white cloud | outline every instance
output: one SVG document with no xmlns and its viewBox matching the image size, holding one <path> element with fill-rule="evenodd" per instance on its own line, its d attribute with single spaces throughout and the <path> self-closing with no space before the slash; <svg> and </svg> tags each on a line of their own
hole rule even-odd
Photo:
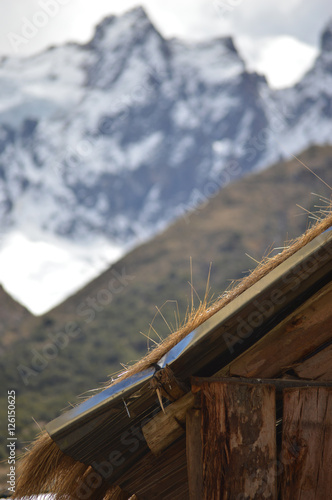
<svg viewBox="0 0 332 500">
<path fill-rule="evenodd" d="M 91 245 L 81 245 L 67 242 L 63 240 L 49 237 L 30 239 L 21 232 L 13 232 L 4 239 L 4 243 L 0 253 L 1 262 L 0 271 L 1 282 L 7 292 L 37 315 L 42 314 L 56 305 L 103 271 L 122 256 L 124 250 L 119 247 L 113 246 L 105 240 L 94 241 Z"/>
<path fill-rule="evenodd" d="M 277 36 L 252 39 L 249 37 L 238 37 L 237 44 L 247 63 L 247 67 L 260 73 L 266 75 L 271 86 L 275 88 L 284 87 L 295 84 L 302 75 L 311 67 L 318 53 L 316 48 L 301 42 L 290 36 Z"/>
<path fill-rule="evenodd" d="M 9 31 L 20 35 L 25 18 L 31 21 L 37 12 L 41 11 L 43 2 L 54 2 L 59 5 L 57 11 L 29 42 L 20 46 L 20 54 L 25 55 L 41 50 L 49 45 L 62 43 L 68 40 L 86 42 L 91 38 L 95 25 L 106 15 L 121 13 L 139 4 L 145 7 L 151 19 L 164 36 L 169 37 L 175 36 L 190 39 L 201 39 L 229 35 L 241 40 L 247 39 L 247 45 L 255 47 L 257 55 L 248 59 L 251 69 L 265 72 L 271 82 L 276 86 L 290 84 L 299 77 L 312 61 L 313 53 L 309 46 L 317 48 L 319 34 L 328 18 L 332 16 L 332 6 L 329 0 L 317 0 L 313 3 L 302 0 L 283 0 L 264 2 L 260 0 L 186 0 L 113 0 L 94 0 L 93 2 L 80 0 L 16 0 L 12 2 L 0 0 L 1 15 L 0 20 L 0 54 L 9 54 L 14 52 L 8 38 Z M 283 48 L 287 54 L 286 62 L 276 54 Z M 239 43 L 246 59 L 249 52 Z M 269 59 L 274 60 L 274 64 L 269 64 Z M 303 44 L 296 44 L 296 39 Z"/>
</svg>

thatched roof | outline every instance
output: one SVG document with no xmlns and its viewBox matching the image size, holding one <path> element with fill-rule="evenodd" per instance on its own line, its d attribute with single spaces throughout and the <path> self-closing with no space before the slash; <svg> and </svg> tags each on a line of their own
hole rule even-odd
<svg viewBox="0 0 332 500">
<path fill-rule="evenodd" d="M 303 346 L 286 354 L 282 347 L 274 355 L 279 362 L 269 368 L 263 354 L 280 336 L 279 326 L 320 291 L 329 287 L 332 277 L 332 231 L 327 231 L 332 225 L 331 213 L 274 257 L 264 261 L 232 290 L 212 305 L 203 304 L 198 310 L 194 311 L 186 324 L 114 382 L 98 393 L 48 424 L 21 463 L 21 473 L 16 493 L 17 497 L 51 491 L 61 498 L 84 498 L 103 499 L 128 498 L 135 493 L 141 498 L 184 499 L 187 495 L 186 466 L 186 452 L 183 438 L 177 438 L 157 459 L 152 453 L 141 431 L 142 426 L 162 410 L 151 383 L 158 371 L 168 365 L 186 392 L 190 387 L 190 376 L 228 375 L 278 377 L 313 351 L 319 350 L 327 339 L 319 337 L 307 347 Z M 243 373 L 239 368 L 239 363 L 248 351 L 252 352 L 251 365 L 246 365 Z M 300 340 L 301 330 L 294 334 Z M 260 345 L 260 352 L 254 349 Z"/>
</svg>

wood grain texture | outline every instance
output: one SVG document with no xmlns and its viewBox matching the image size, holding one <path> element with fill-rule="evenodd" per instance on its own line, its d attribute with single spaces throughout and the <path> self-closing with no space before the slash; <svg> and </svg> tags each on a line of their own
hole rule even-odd
<svg viewBox="0 0 332 500">
<path fill-rule="evenodd" d="M 188 473 L 189 495 L 189 500 L 201 500 L 203 493 L 202 457 L 202 448 L 201 425 L 201 411 L 196 409 L 191 409 L 187 412 L 186 419 L 186 447 L 187 465 Z"/>
<path fill-rule="evenodd" d="M 284 394 L 282 449 L 280 459 L 282 473 L 281 478 L 281 500 L 326 500 L 332 497 L 332 388 L 317 388 L 285 389 Z"/>
<path fill-rule="evenodd" d="M 186 412 L 194 404 L 195 396 L 190 392 L 177 401 L 167 406 L 164 413 L 162 412 L 158 413 L 155 417 L 142 427 L 142 431 L 146 441 L 151 451 L 156 455 L 158 455 L 169 446 L 185 432 Z"/>
<path fill-rule="evenodd" d="M 175 377 L 173 372 L 170 367 L 166 365 L 166 367 L 157 371 L 152 379 L 150 383 L 151 387 L 155 390 L 158 388 L 160 389 L 162 395 L 167 399 L 174 402 L 179 399 L 187 393 L 190 387 L 187 387 L 180 381 Z"/>
<path fill-rule="evenodd" d="M 186 500 L 189 498 L 187 473 L 186 454 L 186 440 L 182 437 L 164 451 L 161 457 L 156 458 L 151 452 L 125 472 L 123 476 L 119 481 L 122 489 L 136 494 L 140 500 Z"/>
<path fill-rule="evenodd" d="M 244 384 L 229 384 L 218 382 L 204 382 L 201 387 L 202 403 L 202 422 L 203 500 L 234 499 L 268 499 L 273 500 L 277 499 L 276 473 L 275 389 L 271 386 L 264 386 Z"/>
<path fill-rule="evenodd" d="M 332 320 L 332 283 L 329 283 L 301 306 L 249 349 L 220 371 L 217 375 L 269 378 L 279 376 L 282 372 L 332 338 L 331 324 Z"/>
<path fill-rule="evenodd" d="M 323 381 L 328 382 L 332 382 L 332 345 L 330 345 L 315 355 L 299 364 L 292 367 L 293 370 L 299 378 L 311 380 Z"/>
<path fill-rule="evenodd" d="M 103 498 L 106 500 L 127 500 L 132 497 L 130 495 L 122 490 L 119 486 L 116 486 Z M 135 495 L 134 498 L 135 500 L 138 499 Z"/>
</svg>

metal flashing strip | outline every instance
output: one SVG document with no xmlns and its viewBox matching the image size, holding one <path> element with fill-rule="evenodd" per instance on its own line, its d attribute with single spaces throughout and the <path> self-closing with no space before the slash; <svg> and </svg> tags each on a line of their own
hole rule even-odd
<svg viewBox="0 0 332 500">
<path fill-rule="evenodd" d="M 279 285 L 287 275 L 287 281 L 290 276 L 296 278 L 299 266 L 307 267 L 306 264 L 313 260 L 314 262 L 329 263 L 329 269 L 332 273 L 332 232 L 324 232 L 302 248 L 241 294 L 199 326 L 167 353 L 158 364 L 163 367 L 167 364 L 176 372 L 180 369 L 180 365 L 186 360 L 191 360 L 191 370 L 197 370 L 197 360 L 201 361 L 208 346 L 211 342 L 212 332 L 221 331 L 223 325 L 228 325 L 234 315 L 238 314 L 253 303 L 257 303 L 267 289 L 279 289 Z M 181 375 L 184 377 L 192 375 L 188 370 L 181 367 Z M 218 334 L 216 340 L 216 345 L 222 343 L 222 335 Z M 308 277 L 315 277 L 316 272 L 312 269 L 308 271 Z M 296 285 L 295 295 L 300 295 L 301 291 L 301 286 Z M 320 255 L 320 252 L 326 248 L 326 254 Z M 302 287 L 306 284 L 307 278 L 302 281 Z"/>
<path fill-rule="evenodd" d="M 129 398 L 133 393 L 138 391 L 142 386 L 152 378 L 155 372 L 155 368 L 149 368 L 117 383 L 110 387 L 89 398 L 82 403 L 57 417 L 46 425 L 46 431 L 51 435 L 59 432 L 70 424 L 71 425 L 93 412 L 100 410 L 106 405 L 108 406 L 115 400 L 117 401 L 122 398 Z"/>
<path fill-rule="evenodd" d="M 171 365 L 173 361 L 179 358 L 188 346 L 190 346 L 195 339 L 196 335 L 196 330 L 193 330 L 183 339 L 166 353 L 157 363 L 160 368 L 161 369 L 166 367 L 166 365 Z"/>
</svg>

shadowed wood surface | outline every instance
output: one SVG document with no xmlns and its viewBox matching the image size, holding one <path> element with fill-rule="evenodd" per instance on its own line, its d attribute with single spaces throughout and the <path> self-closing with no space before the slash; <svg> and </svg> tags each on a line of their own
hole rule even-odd
<svg viewBox="0 0 332 500">
<path fill-rule="evenodd" d="M 161 412 L 159 413 L 145 425 L 143 426 L 142 431 L 146 441 L 151 451 L 156 455 L 158 455 L 185 432 L 186 413 L 188 409 L 193 406 L 195 398 L 193 394 L 190 392 L 178 400 L 165 408 L 165 413 Z"/>
<path fill-rule="evenodd" d="M 315 380 L 319 381 L 332 382 L 332 345 L 329 346 L 319 352 L 313 356 L 299 364 L 292 367 L 293 370 L 299 378 Z"/>
<path fill-rule="evenodd" d="M 275 470 L 276 461 L 275 388 L 267 385 L 231 384 L 219 382 L 203 382 L 201 386 L 202 445 L 203 489 L 203 500 L 216 500 L 234 498 L 267 499 L 273 500 L 277 499 L 276 476 Z"/>
<path fill-rule="evenodd" d="M 151 452 L 147 455 L 138 463 L 125 471 L 124 475 L 118 480 L 122 489 L 136 494 L 140 500 L 185 500 L 189 498 L 187 473 L 186 454 L 186 440 L 183 438 L 178 440 L 163 452 L 162 456 L 159 458 L 152 454 Z"/>
<path fill-rule="evenodd" d="M 202 458 L 202 447 L 201 424 L 201 411 L 197 409 L 191 409 L 187 412 L 186 427 L 186 440 L 187 462 L 188 473 L 189 495 L 190 500 L 201 500 L 203 497 L 203 481 Z"/>
<path fill-rule="evenodd" d="M 284 394 L 283 427 L 281 460 L 283 472 L 281 478 L 281 500 L 327 500 L 332 496 L 332 388 L 319 388 L 285 389 Z"/>
<path fill-rule="evenodd" d="M 186 430 L 184 425 L 187 411 L 187 423 L 188 421 L 188 412 L 194 407 L 200 406 L 197 402 L 199 397 L 200 385 L 203 381 L 208 382 L 222 382 L 228 384 L 237 384 L 239 383 L 264 385 L 273 385 L 276 391 L 281 391 L 287 387 L 299 387 L 316 386 L 320 387 L 324 385 L 332 386 L 332 382 L 293 379 L 266 379 L 258 378 L 222 377 L 192 377 L 192 393 L 195 393 L 196 398 L 189 393 L 181 398 L 176 402 L 171 404 L 165 408 L 165 412 L 159 411 L 142 429 L 146 441 L 149 447 L 154 454 L 158 455 L 173 442 L 181 436 Z"/>
<path fill-rule="evenodd" d="M 186 387 L 184 383 L 176 379 L 173 372 L 170 367 L 166 365 L 166 367 L 156 372 L 150 383 L 151 387 L 155 390 L 160 389 L 161 394 L 167 399 L 171 401 L 175 401 L 179 399 L 183 396 L 189 391 L 189 387 Z"/>
<path fill-rule="evenodd" d="M 133 496 L 127 495 L 129 494 L 125 492 L 118 486 L 114 488 L 114 491 L 109 494 L 110 495 L 106 494 L 105 499 L 108 500 L 139 500 L 135 495 Z"/>
<path fill-rule="evenodd" d="M 306 355 L 313 351 L 332 338 L 331 324 L 332 320 L 332 282 L 330 282 L 280 323 L 254 345 L 219 372 L 224 375 L 250 377 L 263 377 L 267 378 L 277 376 Z M 282 352 L 282 356 L 275 355 Z"/>
</svg>

